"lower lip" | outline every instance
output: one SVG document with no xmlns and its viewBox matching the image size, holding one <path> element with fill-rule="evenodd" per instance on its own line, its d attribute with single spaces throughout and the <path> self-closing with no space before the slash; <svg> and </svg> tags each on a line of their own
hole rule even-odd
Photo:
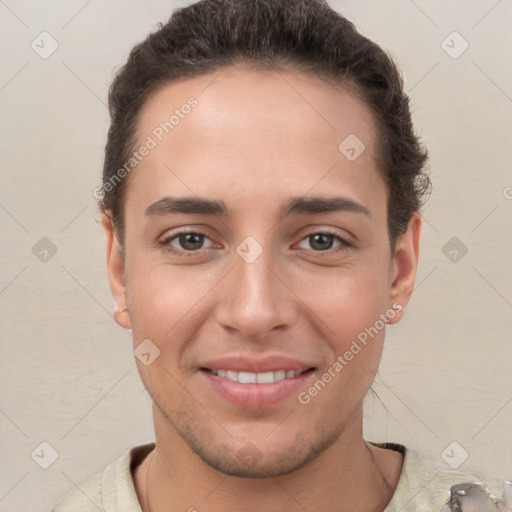
<svg viewBox="0 0 512 512">
<path fill-rule="evenodd" d="M 213 390 L 225 399 L 236 405 L 249 408 L 262 408 L 272 406 L 297 393 L 305 386 L 306 382 L 313 374 L 313 370 L 309 370 L 298 376 L 271 383 L 259 384 L 254 383 L 244 384 L 225 378 L 217 376 L 206 370 L 201 369 L 200 373 L 206 380 Z"/>
</svg>

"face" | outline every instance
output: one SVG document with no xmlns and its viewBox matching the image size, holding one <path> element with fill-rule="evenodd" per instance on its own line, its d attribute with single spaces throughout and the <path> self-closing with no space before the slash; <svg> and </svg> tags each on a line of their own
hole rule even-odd
<svg viewBox="0 0 512 512">
<path fill-rule="evenodd" d="M 420 220 L 416 214 L 391 255 L 387 226 L 387 190 L 377 168 L 375 121 L 366 105 L 347 92 L 296 72 L 260 72 L 240 66 L 164 86 L 146 102 L 139 118 L 136 147 L 152 146 L 129 176 L 125 198 L 125 258 L 123 263 L 108 218 L 104 217 L 109 277 L 119 311 L 115 320 L 132 331 L 135 350 L 144 340 L 147 365 L 137 359 L 140 375 L 154 403 L 156 436 L 180 438 L 207 464 L 227 474 L 258 477 L 285 474 L 305 465 L 339 440 L 343 432 L 355 432 L 361 421 L 361 403 L 377 372 L 384 340 L 384 315 L 391 310 L 394 323 L 402 313 L 391 309 L 394 302 L 405 306 L 412 289 L 417 261 Z M 162 128 L 176 109 L 172 127 Z"/>
</svg>

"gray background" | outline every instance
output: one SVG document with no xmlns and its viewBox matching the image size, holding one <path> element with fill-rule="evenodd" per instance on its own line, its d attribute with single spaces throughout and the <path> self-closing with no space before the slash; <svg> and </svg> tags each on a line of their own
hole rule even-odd
<svg viewBox="0 0 512 512">
<path fill-rule="evenodd" d="M 129 335 L 112 320 L 113 302 L 107 282 L 103 236 L 92 191 L 99 183 L 108 119 L 105 96 L 114 72 L 124 61 L 130 49 L 182 2 L 101 1 L 0 1 L 1 56 L 0 77 L 0 104 L 3 128 L 0 143 L 0 227 L 1 231 L 0 304 L 1 335 L 0 382 L 0 510 L 49 510 L 68 491 L 124 453 L 129 447 L 154 440 L 149 399 L 139 380 Z M 388 330 L 383 360 L 374 387 L 379 397 L 368 398 L 364 428 L 367 440 L 400 442 L 437 460 L 492 476 L 512 479 L 512 343 L 512 172 L 511 0 L 393 1 L 354 0 L 331 3 L 365 34 L 391 52 L 402 69 L 411 98 L 416 129 L 429 149 L 433 193 L 424 212 L 424 230 L 416 290 L 402 322 Z M 52 48 L 44 30 L 59 44 L 54 53 L 44 59 L 39 54 Z M 49 443 L 59 456 L 46 470 L 39 465 L 51 462 L 51 449 L 41 442 Z"/>
</svg>

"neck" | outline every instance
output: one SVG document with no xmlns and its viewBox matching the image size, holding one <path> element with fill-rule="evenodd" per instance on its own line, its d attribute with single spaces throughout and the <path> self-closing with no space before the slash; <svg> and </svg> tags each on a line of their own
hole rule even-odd
<svg viewBox="0 0 512 512">
<path fill-rule="evenodd" d="M 134 471 L 134 482 L 143 512 L 161 512 L 169 510 L 169 503 L 174 510 L 234 512 L 242 509 L 246 512 L 268 511 L 277 512 L 284 510 L 291 512 L 321 512 L 328 510 L 359 512 L 382 512 L 391 499 L 399 479 L 403 461 L 401 453 L 376 447 L 365 441 L 362 436 L 362 409 L 331 446 L 308 464 L 292 473 L 274 478 L 242 478 L 223 474 L 204 463 L 188 446 L 163 418 L 155 417 L 156 448 Z"/>
</svg>

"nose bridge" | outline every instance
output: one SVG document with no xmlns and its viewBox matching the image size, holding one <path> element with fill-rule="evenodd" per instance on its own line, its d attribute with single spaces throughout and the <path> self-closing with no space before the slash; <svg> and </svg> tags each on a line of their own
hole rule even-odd
<svg viewBox="0 0 512 512">
<path fill-rule="evenodd" d="M 264 247 L 251 237 L 247 237 L 238 245 L 233 253 L 233 267 L 228 279 L 222 290 L 223 296 L 217 314 L 217 319 L 224 327 L 238 330 L 245 337 L 257 338 L 263 336 L 269 331 L 277 327 L 283 327 L 292 323 L 294 316 L 294 307 L 291 298 L 291 292 L 283 282 L 278 270 L 281 266 L 278 260 L 280 254 L 275 254 L 270 247 Z M 270 245 L 270 236 L 265 239 Z"/>
</svg>

